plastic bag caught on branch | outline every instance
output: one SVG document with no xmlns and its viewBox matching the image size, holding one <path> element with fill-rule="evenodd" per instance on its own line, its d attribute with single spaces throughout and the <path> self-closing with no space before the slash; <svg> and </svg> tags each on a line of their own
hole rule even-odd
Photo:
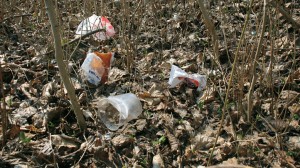
<svg viewBox="0 0 300 168">
<path fill-rule="evenodd" d="M 102 16 L 98 16 L 94 14 L 93 15 L 86 19 L 81 22 L 78 27 L 76 31 L 76 36 L 79 36 L 84 35 L 95 30 L 102 29 L 106 30 L 105 31 L 101 31 L 94 34 L 93 33 L 93 37 L 97 40 L 102 41 L 108 39 L 113 36 L 115 35 L 115 31 L 113 26 L 112 26 L 110 22 L 106 17 Z"/>
</svg>

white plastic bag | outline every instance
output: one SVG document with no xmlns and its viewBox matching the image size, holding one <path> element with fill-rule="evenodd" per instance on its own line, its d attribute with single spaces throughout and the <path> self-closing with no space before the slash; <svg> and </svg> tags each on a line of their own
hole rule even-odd
<svg viewBox="0 0 300 168">
<path fill-rule="evenodd" d="M 102 16 L 98 16 L 94 14 L 92 16 L 82 21 L 79 25 L 76 31 L 76 35 L 78 35 L 80 36 L 88 33 L 95 30 L 100 29 L 105 29 L 105 32 L 101 32 L 101 31 L 94 34 L 93 33 L 93 37 L 97 40 L 102 41 L 108 39 L 113 36 L 115 35 L 115 31 L 113 26 L 112 26 L 110 22 L 106 17 Z"/>
<path fill-rule="evenodd" d="M 168 82 L 170 86 L 170 88 L 173 88 L 182 82 L 186 82 L 195 86 L 196 86 L 198 91 L 199 91 L 203 90 L 206 86 L 206 84 L 207 80 L 205 75 L 193 74 L 187 74 L 185 71 L 174 65 L 172 65 L 170 75 L 170 77 Z"/>
</svg>

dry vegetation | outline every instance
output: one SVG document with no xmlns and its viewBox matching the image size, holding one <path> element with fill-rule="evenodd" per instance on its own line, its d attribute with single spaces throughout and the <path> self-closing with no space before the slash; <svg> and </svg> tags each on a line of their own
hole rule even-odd
<svg viewBox="0 0 300 168">
<path fill-rule="evenodd" d="M 54 47 L 50 24 L 44 2 L 31 0 L 2 0 L 0 6 L 0 39 L 1 135 L 1 148 L 0 167 L 12 167 L 16 165 L 26 167 L 197 167 L 223 164 L 221 167 L 300 167 L 300 48 L 300 2 L 296 0 L 218 0 L 184 0 L 178 1 L 148 0 L 54 1 L 61 31 L 65 62 L 86 121 L 87 129 L 83 132 L 78 125 L 67 94 L 60 77 L 54 53 Z M 110 132 L 96 115 L 97 109 L 94 102 L 105 96 L 112 94 L 122 94 L 130 92 L 138 95 L 143 104 L 143 113 L 136 119 L 114 132 Z M 111 69 L 108 82 L 95 88 L 89 86 L 82 81 L 79 70 L 89 48 L 101 51 L 115 51 L 115 61 Z M 78 23 L 93 14 L 108 16 L 118 34 L 112 39 L 102 42 L 98 42 L 89 37 L 70 43 L 73 39 Z M 171 64 L 177 65 L 187 72 L 208 75 L 207 87 L 201 92 L 184 84 L 172 89 L 168 88 L 168 81 Z"/>
</svg>

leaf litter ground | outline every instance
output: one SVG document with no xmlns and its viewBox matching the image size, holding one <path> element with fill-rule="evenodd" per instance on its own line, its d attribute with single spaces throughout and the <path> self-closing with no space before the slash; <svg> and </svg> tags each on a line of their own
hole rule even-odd
<svg viewBox="0 0 300 168">
<path fill-rule="evenodd" d="M 7 17 L 0 22 L 0 49 L 3 83 L 3 99 L 6 103 L 5 109 L 9 115 L 9 128 L 7 132 L 8 141 L 2 148 L 0 163 L 1 167 L 12 167 L 16 165 L 26 167 L 53 167 L 54 163 L 61 167 L 184 167 L 207 166 L 217 136 L 234 55 L 246 15 L 247 1 L 231 4 L 221 1 L 217 3 L 212 2 L 207 4 L 218 33 L 220 46 L 219 58 L 214 58 L 209 33 L 206 29 L 197 3 L 184 1 L 180 3 L 166 2 L 144 2 L 129 1 L 127 5 L 131 15 L 121 15 L 124 5 L 118 1 L 107 3 L 103 15 L 107 15 L 119 33 L 114 39 L 100 43 L 88 38 L 75 45 L 64 47 L 66 63 L 88 125 L 88 130 L 84 134 L 79 130 L 65 90 L 61 83 L 56 62 L 53 55 L 52 38 L 49 30 L 50 26 L 42 4 L 34 3 L 37 8 L 40 4 L 40 9 L 29 8 L 25 2 L 20 1 L 18 14 L 33 13 L 30 15 Z M 250 85 L 251 53 L 258 38 L 259 26 L 257 22 L 262 8 L 262 2 L 255 2 L 250 25 L 246 31 L 246 41 L 240 53 L 239 63 L 229 97 L 230 103 L 210 164 L 245 165 L 256 167 L 300 167 L 300 142 L 299 135 L 300 105 L 299 33 L 279 13 L 275 35 L 266 35 L 266 39 L 274 38 L 274 45 L 265 40 L 263 53 L 259 60 L 259 65 L 256 70 L 258 79 L 254 88 L 252 121 L 248 123 L 246 114 L 247 96 Z M 96 101 L 112 94 L 122 94 L 130 92 L 138 95 L 143 104 L 143 114 L 114 132 L 110 132 L 102 123 L 97 115 Z M 116 59 L 111 69 L 108 82 L 98 87 L 90 87 L 83 82 L 79 74 L 79 69 L 89 48 L 94 48 L 99 51 L 114 51 Z M 202 93 L 184 84 L 170 90 L 167 84 L 172 63 L 189 72 L 208 75 L 208 85 Z M 66 43 L 72 39 L 77 26 L 83 18 L 83 11 L 78 4 L 68 8 L 69 3 L 58 2 L 58 8 L 67 10 L 61 13 L 61 23 L 66 23 L 62 28 L 63 37 L 62 42 Z M 287 1 L 284 6 L 294 12 L 295 20 L 299 21 L 299 2 Z M 131 65 L 125 64 L 131 56 Z M 270 7 L 270 14 L 277 12 Z"/>
</svg>

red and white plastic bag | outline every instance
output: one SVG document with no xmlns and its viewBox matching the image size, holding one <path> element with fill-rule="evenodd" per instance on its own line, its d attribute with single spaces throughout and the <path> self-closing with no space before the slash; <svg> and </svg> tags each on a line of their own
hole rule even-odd
<svg viewBox="0 0 300 168">
<path fill-rule="evenodd" d="M 75 34 L 79 36 L 84 35 L 95 30 L 102 29 L 106 30 L 105 31 L 101 31 L 94 34 L 93 33 L 93 37 L 97 40 L 101 41 L 106 40 L 115 35 L 115 31 L 113 25 L 112 27 L 111 23 L 106 17 L 102 16 L 98 16 L 94 14 L 93 15 L 86 19 L 81 22 L 78 27 Z"/>
<path fill-rule="evenodd" d="M 189 74 L 185 72 L 185 71 L 174 65 L 172 65 L 170 75 L 169 81 L 168 82 L 170 86 L 170 88 L 173 88 L 179 84 L 183 82 L 187 83 L 189 86 L 196 87 L 198 91 L 199 91 L 203 90 L 206 86 L 207 80 L 206 75 L 193 74 Z"/>
</svg>

